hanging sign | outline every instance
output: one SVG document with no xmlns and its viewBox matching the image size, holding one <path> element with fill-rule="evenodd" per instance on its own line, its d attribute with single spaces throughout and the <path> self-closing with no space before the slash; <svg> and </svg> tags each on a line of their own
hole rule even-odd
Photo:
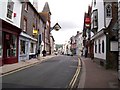
<svg viewBox="0 0 120 90">
<path fill-rule="evenodd" d="M 88 17 L 85 18 L 85 23 L 90 23 L 91 21 L 92 20 Z"/>
</svg>

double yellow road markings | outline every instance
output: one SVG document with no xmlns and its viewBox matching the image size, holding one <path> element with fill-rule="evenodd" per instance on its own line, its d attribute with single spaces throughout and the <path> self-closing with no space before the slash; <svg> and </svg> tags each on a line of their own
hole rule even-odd
<svg viewBox="0 0 120 90">
<path fill-rule="evenodd" d="M 74 88 L 75 86 L 75 84 L 79 75 L 81 67 L 81 62 L 79 57 L 78 59 L 78 64 L 77 69 L 68 87 L 69 88 Z"/>
</svg>

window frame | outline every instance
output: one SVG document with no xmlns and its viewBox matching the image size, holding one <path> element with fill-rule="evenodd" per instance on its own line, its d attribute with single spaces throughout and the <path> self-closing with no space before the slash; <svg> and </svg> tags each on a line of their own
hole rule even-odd
<svg viewBox="0 0 120 90">
<path fill-rule="evenodd" d="M 102 42 L 102 53 L 104 53 L 104 47 L 105 49 L 104 41 L 103 39 Z"/>
<path fill-rule="evenodd" d="M 99 53 L 101 53 L 101 47 L 100 38 L 98 41 L 99 49 Z"/>
<path fill-rule="evenodd" d="M 105 13 L 106 17 L 107 18 L 112 18 L 112 5 L 110 4 L 106 4 L 105 9 L 105 11 L 106 15 Z M 109 7 L 109 8 L 108 9 L 108 7 Z"/>
<path fill-rule="evenodd" d="M 26 32 L 27 30 L 27 18 L 24 17 L 23 22 L 23 31 Z"/>
<path fill-rule="evenodd" d="M 14 2 L 11 0 L 9 0 L 7 4 L 7 13 L 6 17 L 11 20 L 13 19 L 13 14 Z"/>
<path fill-rule="evenodd" d="M 26 46 L 25 48 L 26 44 L 26 41 L 22 40 L 20 40 L 20 55 L 25 55 L 26 53 Z M 22 48 L 21 43 L 24 42 L 24 50 L 22 54 L 21 52 Z"/>
<path fill-rule="evenodd" d="M 97 41 L 95 41 L 95 53 L 97 53 Z"/>
</svg>

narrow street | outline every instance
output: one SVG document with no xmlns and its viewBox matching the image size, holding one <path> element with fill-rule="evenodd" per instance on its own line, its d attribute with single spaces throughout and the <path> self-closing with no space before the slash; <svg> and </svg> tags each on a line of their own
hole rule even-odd
<svg viewBox="0 0 120 90">
<path fill-rule="evenodd" d="M 78 59 L 75 55 L 74 57 L 70 56 L 64 56 L 60 55 L 62 56 L 57 56 L 45 61 L 44 61 L 40 64 L 35 65 L 35 66 L 22 70 L 15 73 L 4 76 L 3 75 L 2 82 L 3 88 L 66 88 L 69 84 L 75 73 L 78 63 Z"/>
</svg>

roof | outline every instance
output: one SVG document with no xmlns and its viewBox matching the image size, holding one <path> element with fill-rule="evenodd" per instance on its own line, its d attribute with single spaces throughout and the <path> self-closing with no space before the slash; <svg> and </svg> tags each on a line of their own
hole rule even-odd
<svg viewBox="0 0 120 90">
<path fill-rule="evenodd" d="M 46 2 L 42 11 L 43 12 L 48 12 L 51 16 L 51 14 L 48 2 Z"/>
<path fill-rule="evenodd" d="M 39 14 L 44 22 L 47 22 L 48 18 L 49 17 L 47 12 L 40 12 Z"/>
</svg>

